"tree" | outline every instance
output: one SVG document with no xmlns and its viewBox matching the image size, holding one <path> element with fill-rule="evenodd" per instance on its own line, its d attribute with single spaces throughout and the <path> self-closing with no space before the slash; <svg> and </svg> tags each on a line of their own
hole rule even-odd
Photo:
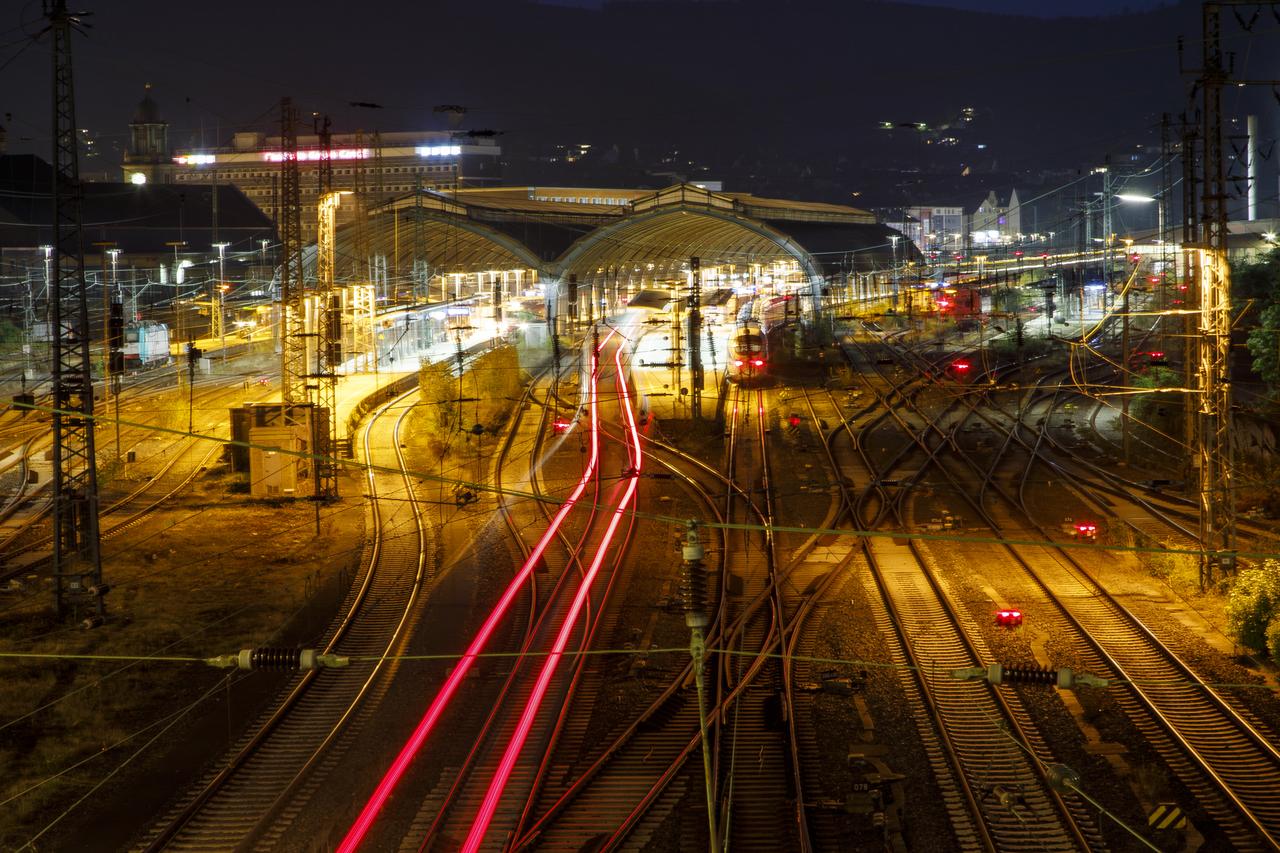
<svg viewBox="0 0 1280 853">
<path fill-rule="evenodd" d="M 1253 358 L 1253 367 L 1272 388 L 1280 384 L 1280 249 L 1275 249 L 1253 261 L 1240 264 L 1232 272 L 1232 293 L 1236 308 L 1244 311 L 1242 319 L 1244 327 L 1250 329 L 1247 340 L 1247 346 Z"/>
<path fill-rule="evenodd" d="M 1280 301 L 1280 249 L 1275 249 L 1251 261 L 1242 262 L 1233 267 L 1231 274 L 1232 295 L 1238 309 L 1251 300 L 1256 304 Z"/>
<path fill-rule="evenodd" d="M 1261 565 L 1240 572 L 1232 586 L 1226 607 L 1226 614 L 1230 632 L 1242 645 L 1258 651 L 1266 651 L 1271 640 L 1271 654 L 1280 661 L 1280 619 L 1280 561 L 1268 559 Z"/>
<path fill-rule="evenodd" d="M 1274 301 L 1262 310 L 1259 316 L 1259 325 L 1250 331 L 1247 340 L 1247 346 L 1253 358 L 1253 369 L 1273 388 L 1280 384 L 1280 301 Z"/>
</svg>

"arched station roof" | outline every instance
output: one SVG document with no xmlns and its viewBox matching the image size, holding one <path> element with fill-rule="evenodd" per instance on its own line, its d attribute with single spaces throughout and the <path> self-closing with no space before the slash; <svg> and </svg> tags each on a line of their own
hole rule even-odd
<svg viewBox="0 0 1280 853">
<path fill-rule="evenodd" d="M 433 267 L 465 271 L 528 266 L 553 279 L 571 273 L 588 276 L 602 269 L 647 263 L 676 266 L 696 254 L 707 263 L 760 263 L 793 258 L 810 277 L 888 267 L 892 262 L 891 229 L 877 224 L 869 212 L 839 205 L 760 198 L 748 194 L 713 192 L 687 183 L 657 191 L 530 187 L 507 187 L 419 193 L 394 200 L 372 211 L 366 226 L 370 251 L 391 255 L 399 248 L 398 267 L 403 269 L 424 252 Z M 355 224 L 339 228 L 339 254 L 354 257 Z M 899 246 L 900 254 L 909 251 L 907 243 Z"/>
</svg>

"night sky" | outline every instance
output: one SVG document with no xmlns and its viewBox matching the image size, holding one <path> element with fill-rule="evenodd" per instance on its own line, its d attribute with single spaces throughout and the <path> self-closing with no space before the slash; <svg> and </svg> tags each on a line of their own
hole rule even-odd
<svg viewBox="0 0 1280 853">
<path fill-rule="evenodd" d="M 111 167 L 145 83 L 151 83 L 175 147 L 225 145 L 234 129 L 268 130 L 281 94 L 291 95 L 305 116 L 314 111 L 332 114 L 336 131 L 444 129 L 432 106 L 459 103 L 471 109 L 463 129 L 496 128 L 506 149 L 555 143 L 692 148 L 703 161 L 727 161 L 746 151 L 763 160 L 820 161 L 861 155 L 879 120 L 942 122 L 966 105 L 979 108 L 991 132 L 988 167 L 1004 167 L 1035 155 L 1051 165 L 1071 166 L 1152 137 L 1161 112 L 1182 109 L 1186 84 L 1177 69 L 1176 36 L 1199 34 L 1199 2 L 1173 7 L 1150 0 L 938 0 L 930 10 L 864 0 L 741 0 L 735 3 L 645 2 L 540 4 L 510 0 L 359 4 L 324 2 L 293 4 L 232 0 L 204 6 L 126 0 L 97 8 L 89 35 L 75 42 L 79 125 L 97 134 L 105 155 L 97 168 Z M 0 119 L 9 129 L 9 151 L 48 154 L 49 47 L 24 36 L 39 27 L 40 2 L 25 0 L 0 16 Z M 1028 17 L 1028 7 L 1039 14 L 1109 12 L 1105 19 Z M 1022 16 L 982 14 L 956 9 L 1019 10 Z M 380 104 L 378 111 L 349 106 L 356 101 Z"/>
</svg>

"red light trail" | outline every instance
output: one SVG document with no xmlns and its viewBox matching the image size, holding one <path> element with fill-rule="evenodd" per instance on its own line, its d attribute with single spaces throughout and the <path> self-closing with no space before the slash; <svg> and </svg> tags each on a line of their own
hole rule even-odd
<svg viewBox="0 0 1280 853">
<path fill-rule="evenodd" d="M 590 394 L 591 448 L 587 467 L 578 483 L 563 504 L 519 571 L 514 577 L 438 693 L 413 733 L 388 770 L 337 849 L 342 853 L 353 853 L 364 839 L 381 809 L 444 711 L 457 689 L 525 583 L 566 516 L 575 506 L 595 472 L 599 457 L 597 397 L 598 353 L 613 335 L 612 330 L 594 353 Z"/>
<path fill-rule="evenodd" d="M 475 853 L 480 847 L 513 769 L 530 731 L 544 696 L 573 631 L 578 617 L 585 604 L 596 576 L 615 535 L 616 530 L 635 494 L 642 463 L 639 436 L 621 363 L 621 346 L 615 350 L 616 378 L 621 406 L 626 415 L 631 443 L 628 450 L 632 465 L 632 472 L 621 500 L 613 513 L 600 544 L 586 572 L 549 654 L 546 658 L 516 728 L 505 751 L 462 849 L 464 853 Z"/>
</svg>

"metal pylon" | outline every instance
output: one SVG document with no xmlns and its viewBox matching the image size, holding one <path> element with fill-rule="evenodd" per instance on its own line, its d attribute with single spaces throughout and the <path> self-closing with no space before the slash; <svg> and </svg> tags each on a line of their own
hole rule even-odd
<svg viewBox="0 0 1280 853">
<path fill-rule="evenodd" d="M 338 497 L 337 466 L 337 413 L 336 398 L 337 370 L 342 360 L 341 299 L 335 288 L 335 245 L 336 211 L 343 195 L 338 192 L 328 192 L 319 199 L 318 220 L 316 318 L 318 330 L 315 374 L 317 397 L 315 444 L 316 456 L 316 498 Z M 320 418 L 327 418 L 327 436 L 321 433 Z"/>
<path fill-rule="evenodd" d="M 76 601 L 88 603 L 99 620 L 104 613 L 99 530 L 88 312 L 84 266 L 82 222 L 82 195 L 78 167 L 71 39 L 78 18 L 67 12 L 65 0 L 53 0 L 46 8 L 53 45 L 53 226 L 50 307 L 52 341 L 53 443 L 53 568 L 55 583 L 55 607 L 59 617 Z"/>
<path fill-rule="evenodd" d="M 1227 255 L 1228 187 L 1223 148 L 1223 123 L 1221 93 L 1229 78 L 1221 45 L 1220 3 L 1203 4 L 1203 60 L 1200 79 L 1203 154 L 1201 159 L 1202 199 L 1200 244 L 1194 249 L 1198 305 L 1196 376 L 1198 396 L 1195 453 L 1199 468 L 1200 539 L 1203 552 L 1200 574 L 1201 586 L 1208 586 L 1234 569 L 1235 543 L 1235 512 L 1234 463 L 1231 439 L 1230 306 L 1231 289 Z"/>
<path fill-rule="evenodd" d="M 297 112 L 290 98 L 286 97 L 281 100 L 281 150 L 280 211 L 279 224 L 281 247 L 280 290 L 281 326 L 281 383 L 282 399 L 285 404 L 308 402 L 306 383 L 307 366 L 306 362 L 307 340 L 302 264 L 300 179 L 297 158 Z"/>
</svg>

